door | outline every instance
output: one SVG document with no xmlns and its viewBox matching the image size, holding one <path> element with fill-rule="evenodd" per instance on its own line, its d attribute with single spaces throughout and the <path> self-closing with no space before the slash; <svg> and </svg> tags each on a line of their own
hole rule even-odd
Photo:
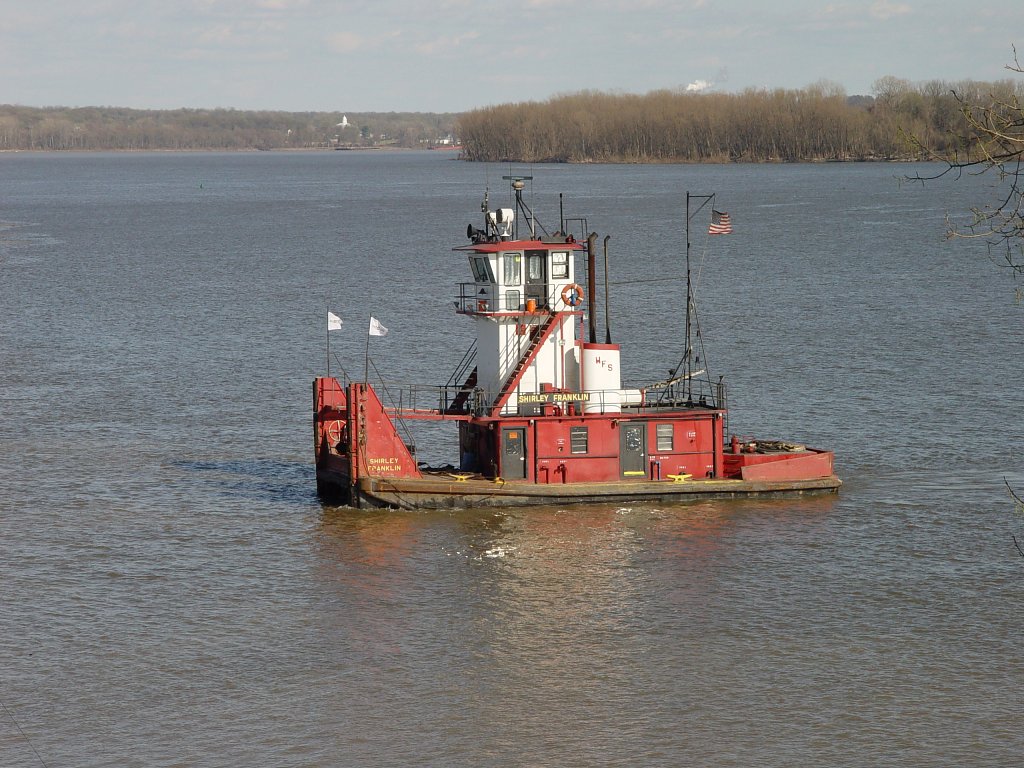
<svg viewBox="0 0 1024 768">
<path fill-rule="evenodd" d="M 626 478 L 647 478 L 646 428 L 646 423 L 638 423 L 620 422 L 620 461 L 621 477 Z"/>
<path fill-rule="evenodd" d="M 501 475 L 508 480 L 526 479 L 527 475 L 526 470 L 526 429 L 521 427 L 514 428 L 504 427 L 502 431 L 502 460 Z"/>
<path fill-rule="evenodd" d="M 534 299 L 538 307 L 542 308 L 548 306 L 547 271 L 547 251 L 528 250 L 525 253 L 526 271 L 525 296 L 526 300 Z"/>
</svg>

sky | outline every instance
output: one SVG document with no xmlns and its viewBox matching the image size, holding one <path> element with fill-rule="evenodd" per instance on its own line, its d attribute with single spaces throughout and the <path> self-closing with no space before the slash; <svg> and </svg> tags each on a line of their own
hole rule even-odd
<svg viewBox="0 0 1024 768">
<path fill-rule="evenodd" d="M 663 89 L 734 93 L 749 89 L 798 89 L 822 82 L 842 87 L 848 95 L 872 94 L 874 82 L 889 75 L 913 82 L 1009 79 L 1022 77 L 1007 70 L 1018 44 L 1024 64 L 1024 2 L 989 3 L 987 10 L 959 0 L 837 0 L 831 3 L 788 0 L 503 0 L 75 0 L 0 0 L 0 103 L 33 106 L 112 106 L 146 109 L 209 108 L 333 112 L 460 112 L 496 104 L 536 101 L 585 90 L 641 94 Z"/>
</svg>

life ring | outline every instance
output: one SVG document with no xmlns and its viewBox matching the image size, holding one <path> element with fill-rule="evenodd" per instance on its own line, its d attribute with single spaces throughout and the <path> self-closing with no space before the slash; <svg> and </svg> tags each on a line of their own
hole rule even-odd
<svg viewBox="0 0 1024 768">
<path fill-rule="evenodd" d="M 567 306 L 574 307 L 580 306 L 583 302 L 585 297 L 582 287 L 578 284 L 568 284 L 561 290 L 561 297 L 563 301 Z"/>
<path fill-rule="evenodd" d="M 325 433 L 331 447 L 336 447 L 341 440 L 342 425 L 340 420 L 334 420 L 329 422 L 325 430 Z"/>
</svg>

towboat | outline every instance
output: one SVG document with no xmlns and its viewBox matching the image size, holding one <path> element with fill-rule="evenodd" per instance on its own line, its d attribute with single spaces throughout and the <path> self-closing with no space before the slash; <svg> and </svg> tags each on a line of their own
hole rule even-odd
<svg viewBox="0 0 1024 768">
<path fill-rule="evenodd" d="M 327 502 L 366 508 L 418 509 L 645 501 L 661 502 L 837 492 L 842 483 L 833 471 L 834 453 L 779 439 L 763 440 L 726 434 L 728 419 L 724 381 L 711 381 L 694 350 L 695 311 L 690 273 L 690 220 L 709 207 L 713 215 L 709 234 L 729 233 L 729 217 L 713 209 L 714 195 L 686 195 L 686 324 L 682 358 L 667 380 L 636 388 L 622 387 L 619 344 L 612 344 L 609 330 L 599 342 L 596 321 L 597 234 L 587 234 L 585 219 L 565 220 L 560 213 L 559 228 L 549 235 L 524 199 L 526 176 L 508 176 L 511 207 L 491 209 L 485 194 L 482 230 L 470 224 L 466 233 L 469 242 L 452 249 L 466 258 L 473 280 L 460 284 L 454 311 L 475 324 L 475 340 L 447 384 L 428 388 L 430 407 L 417 407 L 423 396 L 385 403 L 371 383 L 321 375 L 313 381 L 313 431 L 318 495 Z M 417 459 L 415 446 L 403 438 L 398 425 L 404 420 L 431 420 L 451 423 L 453 452 L 457 430 L 457 455 L 444 467 L 431 467 Z M 608 300 L 608 242 L 604 241 L 605 314 Z M 582 221 L 579 237 L 566 232 Z"/>
</svg>

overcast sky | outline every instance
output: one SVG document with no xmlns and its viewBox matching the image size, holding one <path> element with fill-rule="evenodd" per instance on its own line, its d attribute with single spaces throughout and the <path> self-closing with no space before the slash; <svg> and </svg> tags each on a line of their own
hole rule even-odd
<svg viewBox="0 0 1024 768">
<path fill-rule="evenodd" d="M 34 106 L 118 106 L 138 108 L 219 107 L 297 111 L 401 111 L 456 112 L 492 104 L 536 100 L 587 89 L 631 93 L 691 87 L 734 93 L 747 88 L 802 88 L 822 79 L 843 86 L 848 94 L 871 94 L 873 82 L 888 74 L 914 82 L 1009 79 L 1014 43 L 1024 52 L 1024 3 L 1016 1 L 978 5 L 962 0 L 845 0 L 806 2 L 799 0 L 527 0 L 158 0 L 0 0 L 0 102 Z"/>
</svg>

